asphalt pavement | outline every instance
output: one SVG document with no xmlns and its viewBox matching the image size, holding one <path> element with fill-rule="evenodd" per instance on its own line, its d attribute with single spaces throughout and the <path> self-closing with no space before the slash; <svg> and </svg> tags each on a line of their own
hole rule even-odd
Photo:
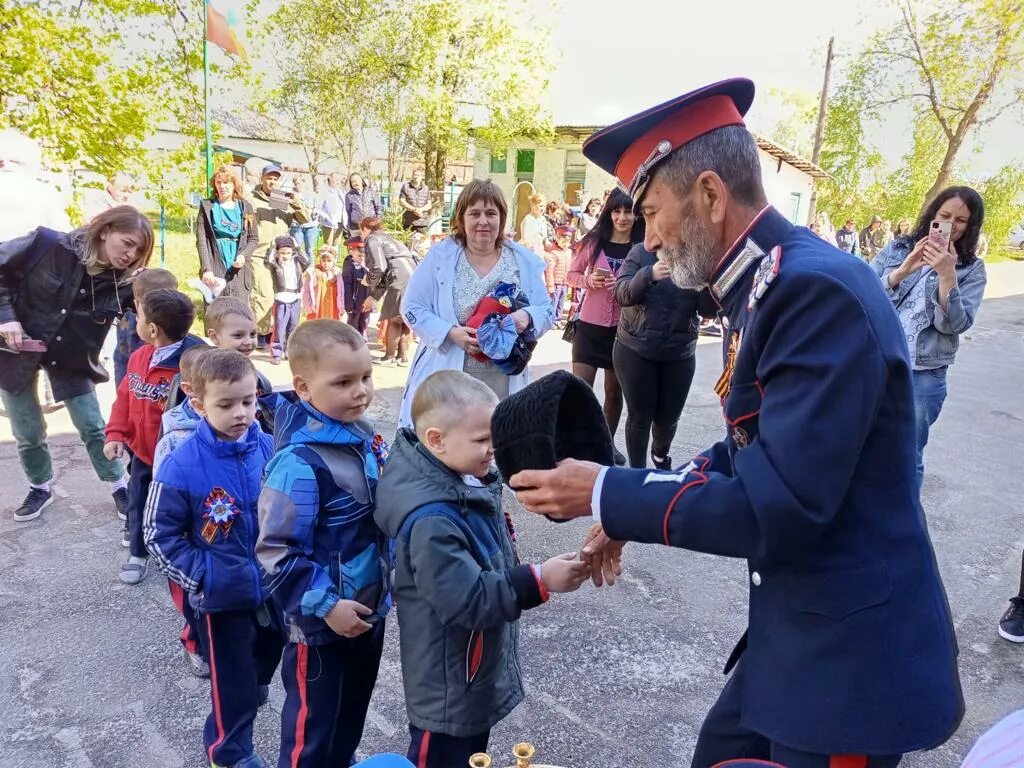
<svg viewBox="0 0 1024 768">
<path fill-rule="evenodd" d="M 38 521 L 18 524 L 9 515 L 26 491 L 6 420 L 0 419 L 0 753 L 0 768 L 197 768 L 204 765 L 200 731 L 209 708 L 208 683 L 187 673 L 177 637 L 181 622 L 172 609 L 166 582 L 154 570 L 139 588 L 119 584 L 116 573 L 125 555 L 108 488 L 96 479 L 64 413 L 50 416 L 59 500 Z M 745 625 L 748 586 L 744 563 L 655 546 L 630 546 L 625 553 L 626 576 L 614 587 L 559 596 L 523 616 L 521 658 L 527 684 L 527 700 L 493 731 L 490 748 L 497 765 L 510 765 L 512 743 L 525 740 L 537 745 L 537 761 L 575 768 L 686 766 L 701 722 L 725 681 L 720 669 Z M 904 759 L 911 768 L 957 767 L 978 734 L 1006 713 L 1024 705 L 1024 649 L 997 638 L 996 624 L 1009 596 L 1016 594 L 1024 532 L 1020 517 L 1024 485 L 1019 449 L 1024 439 L 1024 296 L 987 301 L 949 376 L 949 397 L 927 452 L 924 506 L 956 622 L 967 714 L 959 732 L 943 748 Z M 360 753 L 406 750 L 407 738 L 395 623 L 392 621 Z M 712 386 L 721 369 L 717 344 L 700 344 L 696 377 L 672 453 L 679 463 L 720 437 L 722 416 Z M 555 525 L 513 507 L 523 559 L 531 562 L 578 548 L 585 523 Z M 257 749 L 273 764 L 276 760 L 283 692 L 277 680 L 256 722 Z M 405 370 L 381 371 L 373 414 L 384 434 L 393 434 Z M 567 365 L 570 348 L 553 333 L 546 337 L 536 355 L 538 373 Z M 277 385 L 287 383 L 287 370 L 265 366 Z"/>
</svg>

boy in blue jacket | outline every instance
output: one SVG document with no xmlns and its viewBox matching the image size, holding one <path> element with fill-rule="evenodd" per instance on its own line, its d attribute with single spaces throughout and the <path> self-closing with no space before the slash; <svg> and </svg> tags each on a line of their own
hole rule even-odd
<svg viewBox="0 0 1024 768">
<path fill-rule="evenodd" d="M 275 457 L 270 461 L 259 503 L 260 535 L 256 553 L 267 575 L 274 604 L 283 611 L 290 635 L 282 663 L 282 679 L 285 690 L 279 768 L 321 768 L 351 765 L 360 739 L 382 652 L 385 616 L 389 607 L 387 540 L 372 520 L 379 470 L 387 456 L 385 443 L 362 418 L 373 398 L 372 361 L 366 342 L 357 330 L 336 320 L 318 319 L 302 323 L 289 340 L 289 360 L 297 402 L 285 402 L 275 411 Z"/>
<path fill-rule="evenodd" d="M 152 484 L 145 511 L 144 534 L 146 544 L 158 567 L 184 590 L 199 619 L 199 629 L 210 667 L 212 708 L 204 729 L 204 747 L 212 767 L 263 768 L 266 764 L 254 751 L 252 732 L 257 709 L 266 700 L 283 644 L 274 610 L 268 610 L 266 589 L 254 553 L 257 537 L 257 506 L 263 469 L 272 452 L 272 441 L 255 422 L 256 376 L 252 364 L 240 352 L 213 348 L 204 354 L 192 373 L 192 404 L 202 419 L 193 435 L 163 460 Z"/>
</svg>

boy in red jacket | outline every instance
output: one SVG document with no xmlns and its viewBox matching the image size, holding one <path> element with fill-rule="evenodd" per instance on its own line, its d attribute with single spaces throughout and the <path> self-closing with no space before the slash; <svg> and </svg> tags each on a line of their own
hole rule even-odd
<svg viewBox="0 0 1024 768">
<path fill-rule="evenodd" d="M 137 585 L 146 576 L 147 556 L 142 529 L 142 515 L 152 477 L 153 458 L 160 431 L 161 420 L 174 377 L 178 373 L 181 353 L 187 348 L 205 342 L 188 333 L 194 318 L 194 310 L 191 300 L 179 291 L 160 289 L 148 292 L 137 307 L 137 333 L 145 344 L 129 357 L 126 375 L 119 384 L 117 395 L 106 429 L 106 442 L 103 450 L 108 459 L 121 458 L 127 448 L 131 453 L 128 490 L 128 542 L 130 556 L 118 576 L 123 583 Z"/>
</svg>

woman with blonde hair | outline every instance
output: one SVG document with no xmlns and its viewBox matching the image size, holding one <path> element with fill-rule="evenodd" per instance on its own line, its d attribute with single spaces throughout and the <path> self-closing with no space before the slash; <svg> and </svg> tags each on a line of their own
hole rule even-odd
<svg viewBox="0 0 1024 768">
<path fill-rule="evenodd" d="M 220 295 L 237 297 L 248 305 L 253 284 L 252 265 L 249 258 L 255 250 L 259 239 L 252 205 L 245 199 L 241 181 L 229 166 L 218 167 L 210 180 L 213 196 L 201 202 L 196 225 L 197 248 L 200 262 L 200 278 L 214 299 Z"/>
<path fill-rule="evenodd" d="M 510 314 L 519 334 L 531 327 L 538 338 L 553 325 L 554 319 L 551 302 L 544 283 L 545 261 L 521 245 L 507 240 L 504 235 L 508 209 L 501 189 L 490 180 L 474 180 L 464 188 L 456 202 L 452 219 L 452 235 L 432 247 L 409 281 L 402 300 L 402 315 L 421 341 L 410 370 L 400 410 L 399 427 L 411 427 L 411 403 L 419 384 L 436 370 L 462 370 L 487 384 L 502 399 L 524 387 L 529 382 L 529 367 L 518 374 L 504 374 L 493 361 L 483 362 L 472 356 L 480 352 L 475 329 L 466 325 L 480 301 L 501 281 L 516 285 L 515 294 L 525 294 L 528 305 Z"/>
<path fill-rule="evenodd" d="M 544 247 L 547 240 L 548 229 L 547 220 L 544 215 L 545 197 L 538 193 L 529 196 L 530 211 L 522 220 L 520 227 L 520 243 L 534 253 L 543 258 L 544 254 Z"/>
<path fill-rule="evenodd" d="M 36 378 L 45 368 L 56 400 L 64 403 L 84 444 L 98 478 L 110 483 L 117 510 L 123 512 L 127 503 L 126 480 L 123 464 L 103 456 L 105 423 L 94 387 L 110 378 L 98 360 L 112 321 L 132 307 L 132 275 L 150 260 L 154 238 L 151 223 L 132 206 L 118 206 L 98 214 L 87 226 L 64 233 L 42 227 L 0 245 L 0 397 L 10 420 L 21 465 L 30 485 L 29 493 L 14 513 L 15 521 L 34 520 L 53 500 L 53 463 L 46 439 L 46 425 L 37 395 Z"/>
</svg>

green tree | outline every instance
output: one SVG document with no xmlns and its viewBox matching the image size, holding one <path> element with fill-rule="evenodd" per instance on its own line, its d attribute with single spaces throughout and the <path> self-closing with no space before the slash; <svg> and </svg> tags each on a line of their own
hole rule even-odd
<svg viewBox="0 0 1024 768">
<path fill-rule="evenodd" d="M 898 104 L 910 104 L 919 119 L 933 123 L 928 133 L 935 137 L 938 152 L 932 180 L 922 199 L 929 199 L 949 184 L 955 173 L 957 160 L 966 143 L 1005 112 L 1018 106 L 1024 96 L 1024 5 L 1018 0 L 965 0 L 934 8 L 914 0 L 899 0 L 900 21 L 892 28 L 878 33 L 860 57 L 857 100 L 869 117 L 880 117 L 882 109 Z"/>
</svg>

